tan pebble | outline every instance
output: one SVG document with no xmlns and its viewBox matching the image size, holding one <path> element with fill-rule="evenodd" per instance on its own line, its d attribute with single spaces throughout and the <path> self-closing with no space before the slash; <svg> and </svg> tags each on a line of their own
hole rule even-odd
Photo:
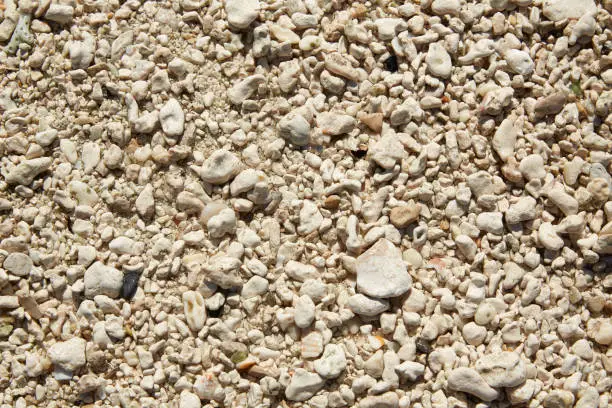
<svg viewBox="0 0 612 408">
<path fill-rule="evenodd" d="M 393 208 L 390 213 L 390 220 L 393 225 L 399 228 L 403 228 L 414 222 L 418 220 L 420 213 L 421 209 L 419 205 L 412 202 L 410 204 Z"/>
<path fill-rule="evenodd" d="M 372 130 L 378 133 L 382 132 L 383 117 L 383 113 L 371 113 L 367 114 L 363 114 L 359 115 L 359 120 L 367 126 Z"/>
</svg>

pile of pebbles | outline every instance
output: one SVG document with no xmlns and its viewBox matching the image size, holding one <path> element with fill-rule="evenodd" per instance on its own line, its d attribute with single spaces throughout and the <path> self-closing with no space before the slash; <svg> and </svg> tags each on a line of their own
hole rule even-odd
<svg viewBox="0 0 612 408">
<path fill-rule="evenodd" d="M 324 0 L 2 0 L 0 10 L 0 408 L 91 406 L 135 407 L 481 408 L 485 407 L 604 408 L 612 404 L 612 0 L 422 0 L 413 2 Z"/>
</svg>

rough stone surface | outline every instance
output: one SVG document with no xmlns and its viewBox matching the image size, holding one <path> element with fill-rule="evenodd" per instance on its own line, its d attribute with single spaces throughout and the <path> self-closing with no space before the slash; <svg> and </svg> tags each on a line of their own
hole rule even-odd
<svg viewBox="0 0 612 408">
<path fill-rule="evenodd" d="M 408 291 L 412 285 L 412 280 L 402 259 L 400 251 L 391 242 L 386 239 L 380 239 L 377 243 L 357 258 L 357 288 L 366 295 L 379 298 L 387 298 L 399 296 Z"/>
</svg>

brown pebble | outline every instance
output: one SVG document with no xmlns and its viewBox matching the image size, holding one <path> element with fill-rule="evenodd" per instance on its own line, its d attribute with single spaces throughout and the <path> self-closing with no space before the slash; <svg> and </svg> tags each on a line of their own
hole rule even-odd
<svg viewBox="0 0 612 408">
<path fill-rule="evenodd" d="M 567 96 L 565 92 L 560 91 L 539 99 L 538 100 L 535 105 L 535 112 L 540 115 L 547 115 L 556 114 L 562 110 L 567 100 Z"/>
<path fill-rule="evenodd" d="M 366 113 L 359 115 L 359 120 L 366 125 L 372 130 L 377 133 L 379 133 L 382 131 L 383 117 L 383 113 L 371 113 L 367 114 Z"/>
<path fill-rule="evenodd" d="M 328 197 L 327 197 L 324 202 L 324 208 L 331 209 L 336 209 L 339 207 L 340 201 L 340 197 L 336 195 L 332 195 Z"/>
<path fill-rule="evenodd" d="M 413 222 L 417 221 L 419 218 L 421 207 L 413 202 L 410 202 L 408 205 L 396 207 L 391 210 L 390 215 L 390 220 L 393 225 L 399 228 L 404 228 Z"/>
</svg>

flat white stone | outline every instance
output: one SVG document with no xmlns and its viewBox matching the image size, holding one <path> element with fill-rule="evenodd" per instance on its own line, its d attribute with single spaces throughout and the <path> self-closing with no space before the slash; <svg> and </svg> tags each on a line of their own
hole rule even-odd
<svg viewBox="0 0 612 408">
<path fill-rule="evenodd" d="M 294 373 L 285 391 L 285 395 L 288 400 L 295 401 L 305 401 L 309 399 L 324 386 L 325 380 L 317 374 L 309 372 L 301 368 L 297 368 Z"/>
<path fill-rule="evenodd" d="M 123 283 L 123 273 L 115 268 L 105 265 L 101 262 L 98 261 L 91 265 L 86 271 L 84 277 L 85 293 L 85 297 L 92 298 L 97 295 L 105 295 L 114 298 L 118 297 Z"/>
<path fill-rule="evenodd" d="M 365 252 L 358 257 L 356 266 L 357 274 L 357 286 L 358 290 L 371 297 L 384 298 L 396 297 L 401 295 L 409 290 L 412 284 L 412 280 L 402 259 L 401 251 L 392 243 L 386 239 L 382 238 Z"/>
<path fill-rule="evenodd" d="M 488 384 L 492 387 L 498 388 L 503 387 L 515 387 L 525 382 L 526 378 L 526 369 L 525 364 L 517 353 L 504 351 L 486 355 L 480 358 L 476 363 L 476 369 Z"/>
<path fill-rule="evenodd" d="M 327 344 L 322 357 L 314 362 L 314 369 L 320 376 L 326 379 L 332 379 L 338 377 L 346 369 L 347 363 L 346 357 L 343 348 L 337 344 Z"/>
<path fill-rule="evenodd" d="M 72 372 L 84 366 L 86 363 L 85 349 L 87 342 L 81 338 L 75 337 L 71 339 L 63 342 L 58 342 L 54 344 L 49 348 L 48 353 L 50 360 L 55 366 L 67 371 Z"/>
</svg>

